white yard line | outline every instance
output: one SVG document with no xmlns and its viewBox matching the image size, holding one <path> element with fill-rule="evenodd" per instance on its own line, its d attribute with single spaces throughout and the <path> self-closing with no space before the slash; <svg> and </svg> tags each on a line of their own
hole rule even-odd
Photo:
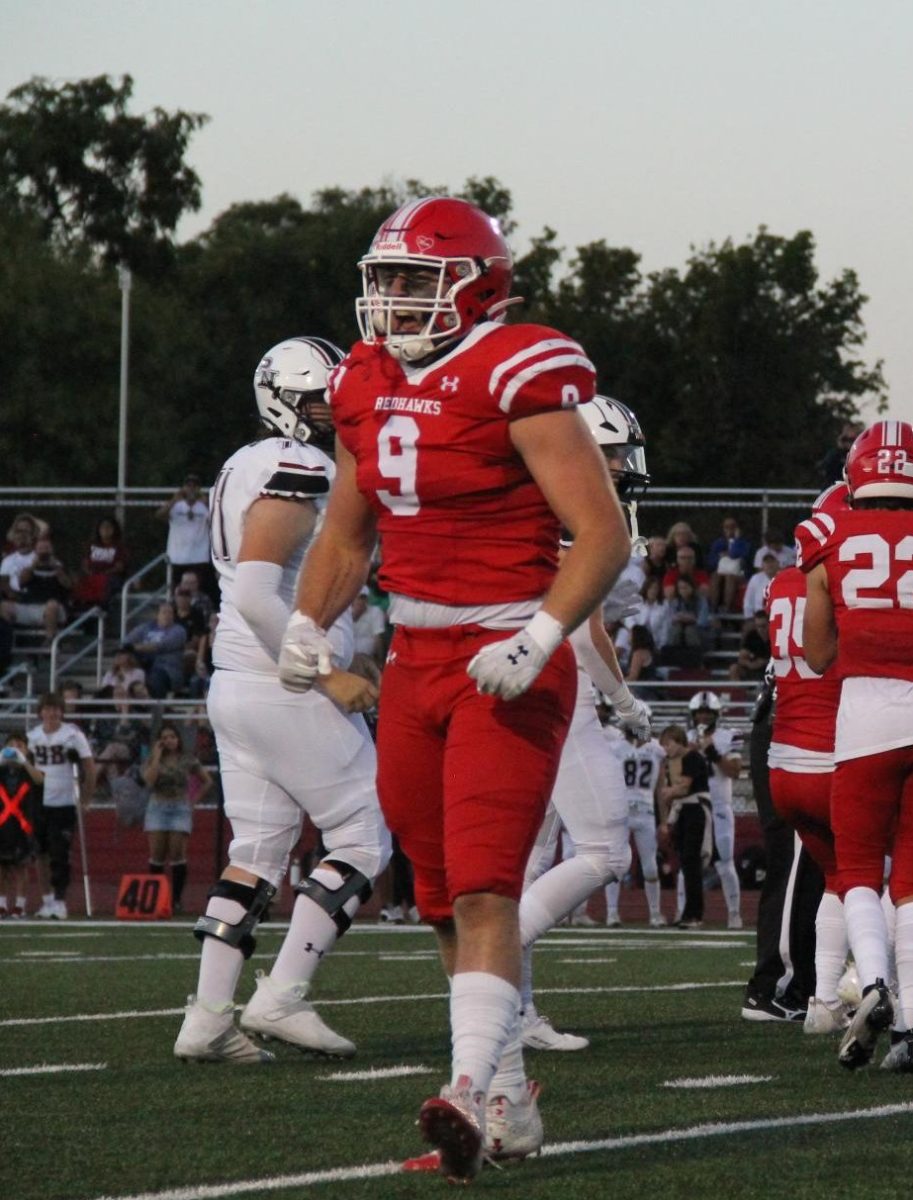
<svg viewBox="0 0 913 1200">
<path fill-rule="evenodd" d="M 741 1075 L 712 1075 L 704 1077 L 687 1077 L 666 1081 L 661 1085 L 666 1088 L 679 1089 L 705 1089 L 771 1082 L 773 1076 Z"/>
<path fill-rule="evenodd" d="M 326 1075 L 319 1075 L 315 1077 L 320 1081 L 343 1082 L 354 1082 L 371 1081 L 427 1074 L 433 1073 L 433 1069 L 422 1065 L 410 1066 L 404 1065 L 394 1067 L 370 1069 L 355 1071 L 341 1071 Z"/>
<path fill-rule="evenodd" d="M 29 1067 L 6 1069 L 0 1070 L 0 1077 L 26 1076 L 73 1072 L 94 1071 L 106 1069 L 108 1063 L 79 1063 L 77 1064 L 45 1064 Z"/>
<path fill-rule="evenodd" d="M 561 964 L 583 964 L 587 965 L 602 964 L 612 964 L 618 961 L 616 958 L 594 957 L 572 958 L 561 958 L 557 960 Z"/>
<path fill-rule="evenodd" d="M 718 982 L 690 982 L 667 985 L 626 985 L 595 987 L 546 987 L 537 989 L 537 995 L 586 995 L 675 992 L 737 987 L 744 988 L 744 980 L 729 980 Z M 178 1015 L 184 1012 L 184 1007 L 166 1009 L 117 1011 L 109 1013 L 89 1013 L 0 1020 L 0 1028 L 79 1022 L 153 1018 Z M 319 1000 L 315 1007 L 345 1006 L 426 1001 L 449 1000 L 449 993 L 402 994 Z"/>
<path fill-rule="evenodd" d="M 726 1136 L 736 1136 L 761 1131 L 833 1124 L 861 1120 L 874 1120 L 913 1113 L 913 1103 L 902 1103 L 840 1112 L 803 1114 L 749 1121 L 705 1124 L 598 1140 L 547 1144 L 541 1153 L 549 1158 L 584 1153 L 615 1151 L 650 1145 L 661 1145 Z M 191 1186 L 162 1191 L 116 1196 L 109 1194 L 94 1200 L 214 1200 L 246 1193 L 264 1193 L 311 1186 L 323 1183 L 343 1183 L 394 1176 L 400 1173 L 401 1165 L 397 1160 L 378 1163 L 220 1184 Z"/>
</svg>

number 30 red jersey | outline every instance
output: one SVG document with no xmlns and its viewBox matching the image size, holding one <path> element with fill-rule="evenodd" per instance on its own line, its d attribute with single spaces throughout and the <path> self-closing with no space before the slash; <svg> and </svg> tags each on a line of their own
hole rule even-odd
<svg viewBox="0 0 913 1200">
<path fill-rule="evenodd" d="M 770 638 L 777 694 L 772 737 L 774 742 L 820 753 L 833 753 L 836 719 L 840 692 L 840 682 L 833 668 L 818 676 L 806 662 L 803 649 L 803 624 L 806 599 L 806 582 L 804 574 L 796 566 L 781 570 L 772 580 L 768 590 L 767 606 L 770 622 Z"/>
<path fill-rule="evenodd" d="M 387 590 L 421 600 L 453 606 L 492 604 L 533 598 L 545 593 L 556 570 L 559 524 L 510 439 L 510 422 L 529 416 L 573 407 L 593 397 L 596 372 L 578 343 L 554 330 L 536 325 L 507 326 L 487 321 L 475 327 L 452 351 L 427 366 L 403 366 L 380 345 L 357 344 L 329 380 L 328 395 L 338 436 L 357 462 L 357 484 L 376 512 L 383 548 L 380 582 Z"/>
<path fill-rule="evenodd" d="M 913 681 L 913 510 L 861 509 L 833 513 L 833 528 L 824 542 L 808 549 L 801 568 L 808 573 L 819 563 L 824 563 L 839 636 L 836 668 L 841 678 L 868 676 Z"/>
</svg>

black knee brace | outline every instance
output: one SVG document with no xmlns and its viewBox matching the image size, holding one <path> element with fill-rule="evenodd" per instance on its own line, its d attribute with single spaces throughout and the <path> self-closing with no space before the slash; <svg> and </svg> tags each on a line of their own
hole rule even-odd
<svg viewBox="0 0 913 1200">
<path fill-rule="evenodd" d="M 193 930 L 194 936 L 201 941 L 206 937 L 214 937 L 240 950 L 246 960 L 250 958 L 257 944 L 253 934 L 263 913 L 276 893 L 276 888 L 265 880 L 259 879 L 253 886 L 230 880 L 219 880 L 208 894 L 208 899 L 219 897 L 233 900 L 245 907 L 247 913 L 235 924 L 205 914 L 198 919 Z"/>
<path fill-rule="evenodd" d="M 372 881 L 347 863 L 327 858 L 324 863 L 335 868 L 342 877 L 341 887 L 332 890 L 310 876 L 302 880 L 294 889 L 300 894 L 305 895 L 326 912 L 333 919 L 341 937 L 351 925 L 351 919 L 343 907 L 348 900 L 357 895 L 362 904 L 371 896 L 373 888 Z"/>
</svg>

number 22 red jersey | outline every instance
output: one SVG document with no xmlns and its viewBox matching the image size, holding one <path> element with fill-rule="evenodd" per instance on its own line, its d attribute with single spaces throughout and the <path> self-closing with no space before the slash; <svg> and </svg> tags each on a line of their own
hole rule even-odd
<svg viewBox="0 0 913 1200">
<path fill-rule="evenodd" d="M 387 590 L 425 601 L 455 606 L 495 604 L 538 597 L 546 591 L 557 568 L 558 522 L 510 439 L 510 422 L 527 416 L 574 407 L 594 396 L 595 371 L 579 344 L 554 330 L 536 325 L 507 326 L 487 321 L 475 327 L 453 350 L 426 366 L 403 366 L 380 345 L 357 344 L 331 377 L 327 393 L 338 437 L 357 462 L 357 486 L 374 508 L 382 544 L 381 584 Z"/>
<path fill-rule="evenodd" d="M 821 675 L 816 674 L 805 660 L 802 635 L 806 596 L 806 581 L 803 572 L 794 566 L 782 570 L 771 580 L 767 595 L 767 609 L 770 621 L 769 629 L 777 696 L 772 737 L 774 742 L 822 753 L 833 752 L 836 720 L 840 693 L 840 681 L 832 668 Z"/>
<path fill-rule="evenodd" d="M 806 573 L 823 562 L 838 630 L 837 670 L 841 678 L 868 676 L 913 681 L 913 510 L 857 509 L 833 513 L 833 528 L 823 544 L 810 547 L 801 567 Z"/>
</svg>

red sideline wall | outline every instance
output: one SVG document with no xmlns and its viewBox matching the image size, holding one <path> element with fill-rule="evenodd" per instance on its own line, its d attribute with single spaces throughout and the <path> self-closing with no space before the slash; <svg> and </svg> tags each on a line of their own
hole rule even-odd
<svg viewBox="0 0 913 1200">
<path fill-rule="evenodd" d="M 91 898 L 94 916 L 112 916 L 115 908 L 119 883 L 124 874 L 146 872 L 148 862 L 147 837 L 141 828 L 124 828 L 118 822 L 113 808 L 99 808 L 88 811 L 85 820 Z M 222 853 L 217 859 L 219 811 L 213 808 L 197 808 L 194 813 L 194 825 L 189 844 L 188 879 L 183 899 L 184 914 L 195 915 L 203 910 L 208 890 L 227 861 L 227 851 L 231 836 L 228 821 L 222 820 Z M 77 916 L 85 915 L 85 898 L 79 846 L 76 841 L 72 853 L 73 876 L 67 899 L 69 914 Z M 736 861 L 747 846 L 764 844 L 757 818 L 754 814 L 736 816 Z M 647 913 L 642 889 L 622 889 L 620 908 L 622 920 L 642 921 Z M 725 912 L 720 891 L 706 893 L 707 923 L 725 922 Z M 287 882 L 281 886 L 273 907 L 274 916 L 288 916 L 292 903 L 292 891 Z M 743 915 L 750 924 L 754 922 L 758 891 L 743 891 Z M 382 903 L 376 892 L 359 913 L 365 917 L 375 917 Z M 30 881 L 29 913 L 41 905 L 37 880 L 33 877 Z M 603 897 L 595 896 L 590 903 L 590 913 L 603 920 L 605 911 Z M 669 892 L 664 892 L 663 909 L 670 917 L 673 904 Z"/>
</svg>

